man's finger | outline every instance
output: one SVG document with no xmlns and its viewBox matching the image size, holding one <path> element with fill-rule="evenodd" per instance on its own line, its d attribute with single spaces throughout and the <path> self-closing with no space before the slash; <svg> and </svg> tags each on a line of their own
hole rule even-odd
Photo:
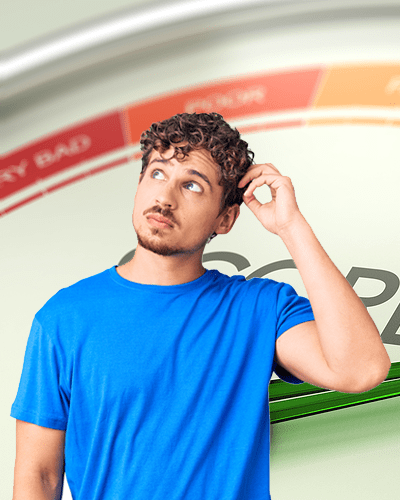
<svg viewBox="0 0 400 500">
<path fill-rule="evenodd" d="M 257 216 L 257 213 L 259 209 L 262 205 L 255 197 L 252 193 L 251 195 L 247 196 L 243 196 L 243 201 L 248 208 Z"/>
<path fill-rule="evenodd" d="M 252 180 L 248 186 L 244 194 L 244 195 L 248 197 L 249 196 L 253 193 L 255 189 L 262 186 L 262 185 L 266 185 L 271 188 L 271 186 L 274 182 L 274 181 L 278 180 L 280 176 L 276 174 L 263 174 L 263 175 Z"/>
<path fill-rule="evenodd" d="M 265 174 L 269 174 L 274 173 L 280 175 L 280 173 L 273 164 L 265 163 L 267 164 L 260 164 L 252 165 L 238 184 L 238 188 L 242 188 L 252 180 Z"/>
</svg>

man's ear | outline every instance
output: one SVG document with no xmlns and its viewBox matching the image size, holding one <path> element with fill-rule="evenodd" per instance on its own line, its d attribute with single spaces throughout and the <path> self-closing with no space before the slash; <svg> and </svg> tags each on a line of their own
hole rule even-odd
<svg viewBox="0 0 400 500">
<path fill-rule="evenodd" d="M 234 204 L 236 205 L 230 206 L 225 208 L 218 218 L 219 222 L 218 226 L 215 231 L 216 234 L 227 234 L 232 228 L 236 220 L 240 213 L 240 208 L 238 204 Z"/>
</svg>

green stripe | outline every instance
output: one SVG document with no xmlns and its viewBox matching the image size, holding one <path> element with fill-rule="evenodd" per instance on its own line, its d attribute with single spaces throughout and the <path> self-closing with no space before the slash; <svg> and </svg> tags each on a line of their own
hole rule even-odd
<svg viewBox="0 0 400 500">
<path fill-rule="evenodd" d="M 351 394 L 344 393 L 322 389 L 306 383 L 298 385 L 289 384 L 279 380 L 275 380 L 271 381 L 269 390 L 270 410 L 271 423 L 275 423 L 325 412 L 347 407 L 366 403 L 400 395 L 400 362 L 393 363 L 387 377 L 383 383 L 371 390 L 363 393 Z"/>
</svg>

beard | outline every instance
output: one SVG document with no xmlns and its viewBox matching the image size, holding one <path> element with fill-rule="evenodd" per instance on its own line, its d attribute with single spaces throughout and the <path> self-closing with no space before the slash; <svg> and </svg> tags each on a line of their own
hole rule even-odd
<svg viewBox="0 0 400 500">
<path fill-rule="evenodd" d="M 186 254 L 192 254 L 205 247 L 206 243 L 209 241 L 209 237 L 192 247 L 180 246 L 166 243 L 163 239 L 163 229 L 154 227 L 150 229 L 150 235 L 146 235 L 146 229 L 142 232 L 140 228 L 135 226 L 134 221 L 133 224 L 137 237 L 139 245 L 143 248 L 161 256 L 170 256 Z M 177 222 L 173 213 L 169 208 L 162 209 L 160 206 L 156 205 L 144 211 L 143 214 L 152 213 L 159 214 L 170 219 L 172 223 L 177 224 Z"/>
<path fill-rule="evenodd" d="M 163 239 L 163 229 L 154 227 L 150 229 L 151 234 L 149 235 L 145 234 L 133 223 L 134 228 L 136 233 L 139 245 L 143 248 L 161 256 L 170 256 L 186 254 L 192 254 L 205 247 L 206 243 L 216 234 L 209 236 L 199 243 L 191 247 L 179 246 L 166 243 Z M 150 213 L 160 214 L 165 217 L 169 218 L 174 224 L 178 224 L 172 211 L 167 208 L 163 209 L 156 205 L 144 211 L 143 215 Z"/>
<path fill-rule="evenodd" d="M 165 256 L 170 256 L 186 254 L 192 254 L 205 247 L 206 243 L 209 241 L 209 237 L 194 247 L 189 247 L 175 246 L 161 241 L 161 238 L 152 238 L 150 235 L 149 237 L 142 235 L 136 230 L 137 237 L 139 245 L 145 249 L 150 251 L 158 255 Z M 155 228 L 152 231 L 152 235 L 157 236 L 162 230 Z"/>
</svg>

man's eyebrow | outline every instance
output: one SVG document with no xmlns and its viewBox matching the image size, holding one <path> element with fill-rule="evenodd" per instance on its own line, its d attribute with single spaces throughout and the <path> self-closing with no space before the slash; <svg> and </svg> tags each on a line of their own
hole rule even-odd
<svg viewBox="0 0 400 500">
<path fill-rule="evenodd" d="M 206 175 L 196 170 L 193 169 L 189 169 L 185 171 L 190 175 L 193 175 L 198 176 L 204 180 L 209 186 L 212 192 L 213 190 L 211 183 Z"/>
<path fill-rule="evenodd" d="M 149 165 L 154 162 L 158 162 L 166 164 L 167 164 L 171 161 L 168 159 L 159 158 L 155 158 L 149 162 Z"/>
</svg>

